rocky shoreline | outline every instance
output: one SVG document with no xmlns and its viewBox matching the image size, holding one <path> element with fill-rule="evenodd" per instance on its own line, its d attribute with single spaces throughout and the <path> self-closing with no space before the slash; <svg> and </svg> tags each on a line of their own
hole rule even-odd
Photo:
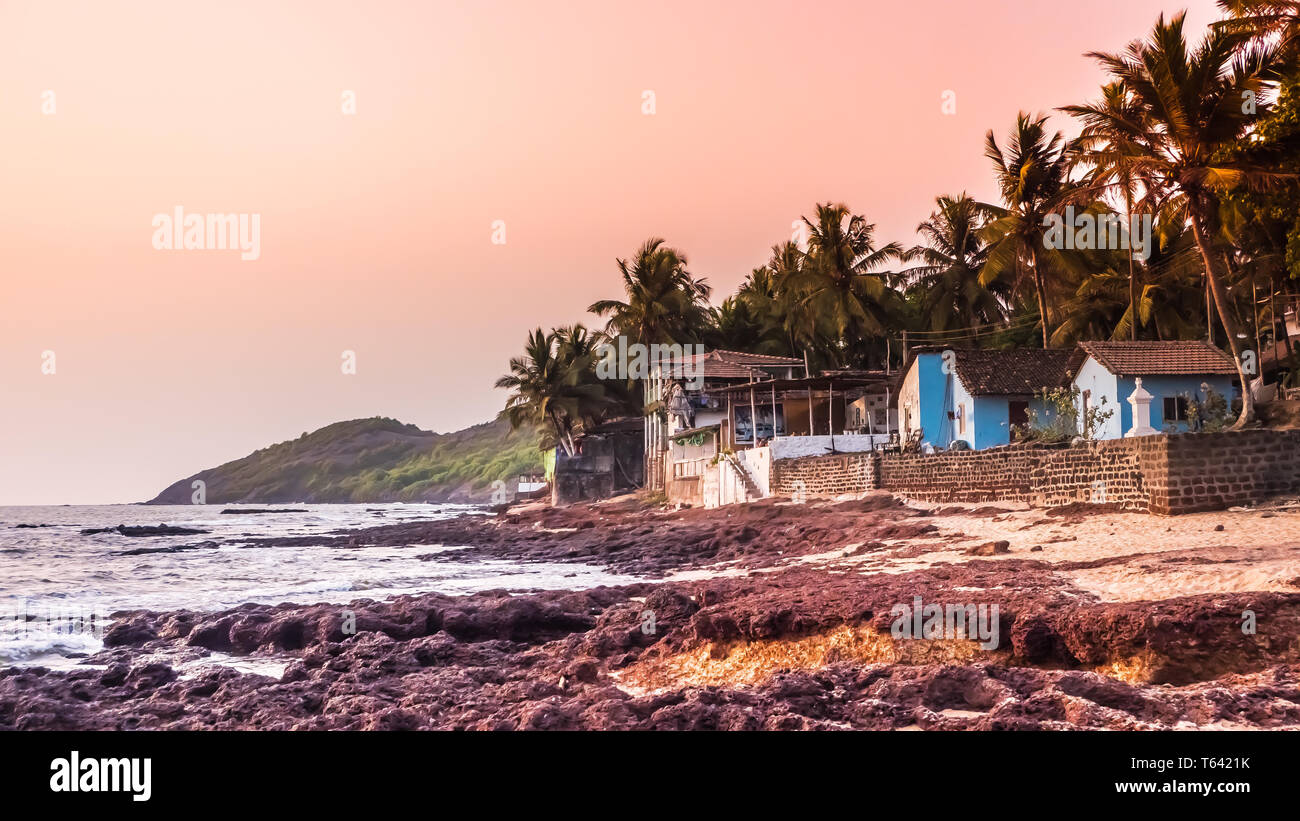
<svg viewBox="0 0 1300 821">
<path fill-rule="evenodd" d="M 336 549 L 407 545 L 421 561 L 443 560 L 421 546 L 464 545 L 455 557 L 592 563 L 655 581 L 577 591 L 492 591 L 465 596 L 430 594 L 339 605 L 248 605 L 217 613 L 140 611 L 118 615 L 102 651 L 74 672 L 19 667 L 0 670 L 0 729 L 1112 729 L 1300 727 L 1300 589 L 1202 593 L 1150 601 L 1105 601 L 1072 583 L 1072 573 L 1151 559 L 1136 543 L 1129 555 L 1089 561 L 1051 560 L 1052 539 L 1025 550 L 958 532 L 951 522 L 1003 521 L 1010 512 L 998 507 L 924 509 L 878 492 L 840 504 L 794 505 L 775 500 L 717 510 L 660 511 L 631 500 L 565 509 L 540 508 L 341 532 L 325 541 Z M 970 637 L 900 638 L 893 634 L 896 607 L 921 602 L 991 609 L 998 640 L 990 647 Z M 286 666 L 279 679 L 220 666 L 188 668 L 177 662 L 214 655 L 279 660 Z M 1082 521 L 1097 513 L 1074 509 L 1034 513 L 1024 527 Z M 294 538 L 261 540 L 262 544 L 293 545 Z M 1243 613 L 1252 613 L 1252 633 L 1243 632 Z"/>
</svg>

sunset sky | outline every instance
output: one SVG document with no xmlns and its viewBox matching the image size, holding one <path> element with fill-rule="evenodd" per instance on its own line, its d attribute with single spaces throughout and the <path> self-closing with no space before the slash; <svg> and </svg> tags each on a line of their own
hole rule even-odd
<svg viewBox="0 0 1300 821">
<path fill-rule="evenodd" d="M 1097 97 L 1102 74 L 1083 52 L 1116 49 L 1147 33 L 1159 13 L 1187 8 L 1193 33 L 1217 17 L 1212 0 L 1101 0 L 1077 5 L 1025 0 L 931 0 L 927 2 L 320 2 L 0 2 L 0 505 L 142 501 L 182 477 L 340 419 L 384 415 L 443 432 L 491 419 L 506 397 L 492 386 L 533 326 L 596 321 L 582 309 L 598 298 L 621 297 L 614 262 L 650 236 L 665 236 L 722 300 L 817 201 L 842 201 L 877 224 L 878 238 L 909 243 L 940 193 L 996 196 L 981 143 L 988 128 L 1004 135 L 1019 110 L 1040 111 Z M 151 219 L 178 206 L 187 212 L 261 214 L 261 258 L 242 262 L 238 250 L 154 250 Z M 357 375 L 341 373 L 343 351 L 356 351 Z M 943 91 L 956 92 L 956 115 L 941 113 Z M 491 243 L 494 220 L 506 222 L 506 244 Z M 341 111 L 346 91 L 355 92 L 356 114 Z M 655 95 L 655 114 L 641 113 L 646 90 Z M 55 373 L 42 373 L 44 351 L 54 352 Z"/>
</svg>

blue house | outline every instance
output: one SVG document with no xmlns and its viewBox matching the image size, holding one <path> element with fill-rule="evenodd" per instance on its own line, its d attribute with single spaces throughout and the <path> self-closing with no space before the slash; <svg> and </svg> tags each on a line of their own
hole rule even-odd
<svg viewBox="0 0 1300 821">
<path fill-rule="evenodd" d="M 986 350 L 943 347 L 926 347 L 913 350 L 905 369 L 898 399 L 899 430 L 907 437 L 920 428 L 922 441 L 940 449 L 948 448 L 955 440 L 962 440 L 975 450 L 1011 443 L 1013 427 L 1027 424 L 1031 407 L 1038 414 L 1046 414 L 1048 409 L 1036 393 L 1065 384 L 1068 364 L 1075 352 L 1068 350 L 1017 349 L 1013 350 Z"/>
<path fill-rule="evenodd" d="M 1188 399 L 1205 400 L 1207 386 L 1230 402 L 1240 393 L 1234 383 L 1238 372 L 1230 356 L 1204 341 L 1140 341 L 1136 342 L 1080 342 L 1067 366 L 1073 382 L 1080 390 L 1080 405 L 1093 407 L 1104 398 L 1107 406 L 1115 411 L 1093 435 L 1097 438 L 1119 438 L 1133 427 L 1132 408 L 1127 399 L 1135 390 L 1135 378 L 1142 378 L 1142 387 L 1152 395 L 1150 425 L 1161 432 L 1171 427 L 1181 431 L 1188 430 Z"/>
</svg>

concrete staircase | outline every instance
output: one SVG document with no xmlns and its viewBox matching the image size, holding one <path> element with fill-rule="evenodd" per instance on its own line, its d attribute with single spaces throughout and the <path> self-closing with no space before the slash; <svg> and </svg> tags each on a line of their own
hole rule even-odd
<svg viewBox="0 0 1300 821">
<path fill-rule="evenodd" d="M 734 453 L 726 453 L 723 462 L 738 479 L 741 485 L 743 498 L 735 500 L 741 502 L 749 502 L 763 498 L 763 494 L 746 467 Z"/>
</svg>

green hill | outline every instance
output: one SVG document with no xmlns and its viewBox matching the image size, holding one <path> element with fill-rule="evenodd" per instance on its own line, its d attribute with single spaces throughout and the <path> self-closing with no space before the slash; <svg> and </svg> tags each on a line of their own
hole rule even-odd
<svg viewBox="0 0 1300 821">
<path fill-rule="evenodd" d="M 376 417 L 335 423 L 292 440 L 267 447 L 242 458 L 182 479 L 162 491 L 150 504 L 190 504 L 194 479 L 206 482 L 206 503 L 291 503 L 429 501 L 485 501 L 490 497 L 492 481 L 542 471 L 542 458 L 536 434 L 529 431 L 512 432 L 507 422 L 495 421 L 447 434 L 434 433 L 390 418 Z"/>
</svg>

